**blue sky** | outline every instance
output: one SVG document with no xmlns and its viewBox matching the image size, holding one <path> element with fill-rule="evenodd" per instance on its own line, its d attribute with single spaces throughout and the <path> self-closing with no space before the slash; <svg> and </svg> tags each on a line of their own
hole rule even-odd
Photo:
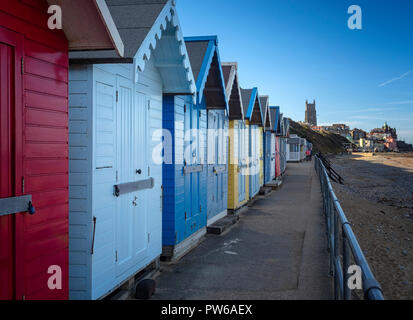
<svg viewBox="0 0 413 320">
<path fill-rule="evenodd" d="M 177 0 L 178 12 L 185 36 L 218 35 L 222 61 L 237 61 L 239 65 L 239 77 L 243 88 L 258 86 L 260 94 L 270 94 L 270 105 L 279 105 L 285 115 L 297 121 L 304 120 L 305 100 L 316 100 L 319 124 L 346 123 L 351 126 L 366 130 L 382 126 L 387 119 L 389 125 L 398 129 L 399 137 L 413 144 L 413 1 L 408 0 L 257 0 Z M 362 30 L 350 30 L 347 26 L 347 21 L 350 16 L 347 12 L 349 5 L 360 5 L 362 12 Z"/>
</svg>

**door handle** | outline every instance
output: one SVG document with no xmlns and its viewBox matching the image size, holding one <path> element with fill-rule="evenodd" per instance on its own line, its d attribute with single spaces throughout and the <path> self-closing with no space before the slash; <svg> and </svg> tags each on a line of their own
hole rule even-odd
<svg viewBox="0 0 413 320">
<path fill-rule="evenodd" d="M 137 169 L 136 172 L 136 174 L 141 175 L 142 174 L 142 170 L 141 169 Z"/>
</svg>

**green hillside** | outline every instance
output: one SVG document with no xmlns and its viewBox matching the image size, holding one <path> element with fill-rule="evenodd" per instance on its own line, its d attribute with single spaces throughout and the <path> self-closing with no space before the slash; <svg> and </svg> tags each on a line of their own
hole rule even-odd
<svg viewBox="0 0 413 320">
<path fill-rule="evenodd" d="M 344 151 L 343 144 L 350 142 L 347 139 L 339 135 L 325 132 L 321 133 L 313 131 L 308 127 L 300 124 L 291 120 L 290 121 L 290 134 L 296 134 L 301 137 L 306 139 L 313 144 L 313 150 L 315 153 L 320 152 L 324 154 L 331 153 L 339 153 Z"/>
</svg>

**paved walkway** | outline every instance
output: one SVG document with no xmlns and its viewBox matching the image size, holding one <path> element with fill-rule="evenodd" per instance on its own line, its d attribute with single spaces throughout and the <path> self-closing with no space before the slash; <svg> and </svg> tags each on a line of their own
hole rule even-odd
<svg viewBox="0 0 413 320">
<path fill-rule="evenodd" d="M 242 215 L 239 223 L 225 234 L 220 236 L 208 235 L 204 242 L 177 263 L 162 265 L 162 272 L 157 281 L 157 292 L 153 298 L 178 300 L 195 299 L 205 300 L 238 299 L 252 300 L 283 299 L 332 299 L 331 280 L 328 276 L 328 254 L 326 250 L 325 227 L 321 211 L 321 196 L 319 183 L 312 164 L 308 163 L 299 164 L 289 164 L 282 188 L 265 198 L 260 199 Z"/>
</svg>

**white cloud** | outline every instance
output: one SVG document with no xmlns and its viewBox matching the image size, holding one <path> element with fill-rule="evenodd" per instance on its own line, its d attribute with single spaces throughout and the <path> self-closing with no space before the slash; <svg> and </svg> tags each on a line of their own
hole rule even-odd
<svg viewBox="0 0 413 320">
<path fill-rule="evenodd" d="M 382 87 L 387 85 L 391 83 L 402 79 L 409 75 L 409 74 L 413 72 L 413 70 L 409 70 L 411 71 L 406 72 L 400 76 L 389 80 L 382 83 L 378 85 L 378 87 Z"/>
<path fill-rule="evenodd" d="M 388 104 L 397 105 L 412 104 L 413 104 L 413 100 L 404 100 L 406 101 L 402 101 L 387 103 Z"/>
<path fill-rule="evenodd" d="M 370 108 L 354 110 L 347 110 L 350 111 L 352 113 L 363 113 L 376 112 L 391 111 L 398 110 L 398 108 L 388 108 L 382 107 L 384 108 Z"/>
</svg>

